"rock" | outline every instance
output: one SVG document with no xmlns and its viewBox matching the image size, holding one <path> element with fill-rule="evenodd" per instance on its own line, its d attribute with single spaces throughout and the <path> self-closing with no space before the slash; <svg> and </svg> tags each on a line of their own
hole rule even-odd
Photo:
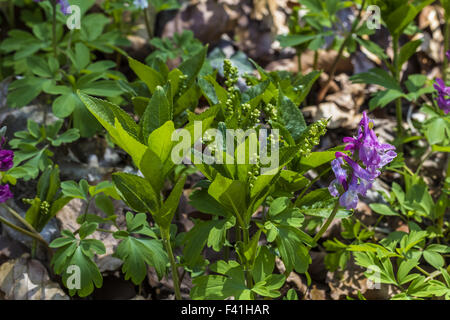
<svg viewBox="0 0 450 320">
<path fill-rule="evenodd" d="M 313 287 L 310 291 L 309 295 L 311 300 L 326 300 L 326 294 L 324 289 L 318 289 L 316 285 L 311 286 Z"/>
<path fill-rule="evenodd" d="M 367 270 L 359 266 L 354 263 L 352 259 L 348 261 L 345 271 L 327 272 L 327 282 L 331 290 L 330 296 L 334 300 L 340 300 L 344 299 L 348 296 L 357 299 L 358 292 L 361 292 L 367 299 L 374 300 L 386 300 L 399 292 L 400 291 L 393 286 L 384 284 L 374 284 L 369 281 L 363 273 Z"/>
<path fill-rule="evenodd" d="M 100 166 L 105 167 L 113 167 L 118 165 L 121 161 L 122 160 L 119 154 L 113 149 L 109 147 L 107 147 L 103 156 L 103 158 L 100 162 Z"/>
<path fill-rule="evenodd" d="M 28 248 L 21 243 L 10 238 L 6 236 L 0 236 L 0 265 L 7 260 L 19 258 L 20 256 L 28 251 Z"/>
<path fill-rule="evenodd" d="M 26 247 L 31 248 L 34 242 L 32 238 L 21 233 L 7 226 L 2 226 L 4 234 L 8 235 L 11 238 L 25 245 Z M 49 243 L 60 235 L 59 229 L 56 221 L 53 217 L 49 222 L 43 229 L 40 233 L 43 238 Z M 0 207 L 0 215 L 14 224 L 23 228 L 27 230 L 27 228 L 23 225 L 3 207 Z M 17 206 L 13 200 L 9 200 L 7 203 L 11 208 L 17 212 L 23 217 L 25 217 L 26 212 L 18 206 Z M 37 255 L 38 258 L 46 258 L 46 252 L 42 250 L 42 246 L 38 246 Z"/>
<path fill-rule="evenodd" d="M 5 263 L 0 266 L 0 289 L 5 295 L 5 300 L 69 300 L 69 298 L 57 283 L 50 281 L 46 268 L 37 260 L 31 259 L 27 253 L 18 259 L 12 260 Z"/>
<path fill-rule="evenodd" d="M 31 106 L 26 106 L 19 109 L 10 109 L 6 108 L 5 110 L 0 112 L 0 127 L 7 126 L 8 128 L 6 135 L 7 140 L 14 138 L 14 133 L 18 131 L 27 130 L 27 121 L 31 120 L 39 124 L 43 124 L 44 112 L 43 108 L 36 105 L 29 105 Z M 48 112 L 46 116 L 46 124 L 48 125 L 53 123 L 58 120 L 51 112 Z"/>
<path fill-rule="evenodd" d="M 175 33 L 180 33 L 184 30 L 193 30 L 195 37 L 204 43 L 216 44 L 223 34 L 229 32 L 233 31 L 236 21 L 230 14 L 230 9 L 226 9 L 227 4 L 219 3 L 216 1 L 203 1 L 196 4 L 190 4 L 178 11 L 175 17 L 164 26 L 161 37 L 173 37 Z"/>
<path fill-rule="evenodd" d="M 341 109 L 333 102 L 326 102 L 319 104 L 317 113 L 314 117 L 314 120 L 317 121 L 324 118 L 326 119 L 331 118 L 331 119 L 327 128 L 334 129 L 345 127 L 348 121 L 349 117 L 348 112 L 345 112 Z"/>
</svg>

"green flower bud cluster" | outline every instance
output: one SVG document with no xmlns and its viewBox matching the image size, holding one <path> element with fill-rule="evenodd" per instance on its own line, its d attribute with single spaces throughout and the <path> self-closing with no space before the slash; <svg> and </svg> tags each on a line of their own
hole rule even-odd
<svg viewBox="0 0 450 320">
<path fill-rule="evenodd" d="M 275 106 L 273 104 L 269 103 L 263 107 L 263 110 L 267 117 L 272 120 L 277 121 L 277 110 Z"/>
<path fill-rule="evenodd" d="M 24 204 L 32 205 L 34 200 L 35 199 L 23 198 L 22 201 Z"/>
<path fill-rule="evenodd" d="M 243 119 L 247 119 L 246 123 L 244 124 L 248 127 L 253 127 L 258 123 L 260 118 L 261 112 L 256 108 L 253 110 L 251 110 L 251 105 L 247 103 L 241 105 L 242 114 L 240 115 L 243 115 L 239 117 L 239 123 L 242 127 L 243 125 Z"/>
<path fill-rule="evenodd" d="M 225 84 L 227 88 L 231 88 L 235 86 L 237 84 L 239 76 L 238 68 L 232 65 L 231 61 L 229 59 L 225 59 L 223 69 L 224 67 L 224 72 L 225 80 L 226 78 Z"/>
<path fill-rule="evenodd" d="M 327 127 L 329 120 L 323 119 L 316 122 L 309 126 L 307 130 L 302 134 L 301 141 L 298 143 L 302 146 L 300 150 L 303 156 L 309 156 L 314 146 L 318 145 L 320 143 L 320 139 L 327 131 Z"/>
<path fill-rule="evenodd" d="M 187 89 L 187 82 L 188 76 L 183 74 L 179 76 L 179 79 L 180 83 L 179 88 L 177 94 L 177 98 L 179 98 Z"/>
<path fill-rule="evenodd" d="M 214 138 L 214 142 L 213 142 L 209 144 L 207 143 L 213 141 L 213 139 L 211 135 L 210 136 L 208 132 L 206 132 L 204 136 L 203 141 L 206 145 L 207 144 L 208 149 L 211 150 L 211 154 L 213 157 L 218 150 L 218 147 L 216 142 Z"/>
<path fill-rule="evenodd" d="M 299 92 L 303 90 L 304 88 L 304 86 L 303 85 L 299 85 L 293 88 L 294 92 L 298 93 Z"/>
<path fill-rule="evenodd" d="M 250 156 L 250 163 L 255 163 L 252 167 L 250 171 L 248 171 L 248 175 L 249 177 L 248 182 L 249 180 L 249 186 L 251 190 L 254 186 L 254 183 L 259 175 L 260 175 L 261 166 L 260 165 L 260 160 L 259 156 L 256 153 Z"/>
<path fill-rule="evenodd" d="M 234 104 L 238 97 L 239 89 L 234 86 L 238 83 L 239 74 L 238 69 L 232 65 L 231 61 L 225 58 L 223 69 L 224 67 L 225 84 L 227 88 L 227 97 L 225 111 L 226 117 L 231 117 L 234 112 Z"/>
<path fill-rule="evenodd" d="M 49 214 L 50 206 L 50 205 L 47 201 L 43 201 L 42 203 L 41 201 L 40 208 L 40 212 L 45 215 Z"/>
</svg>

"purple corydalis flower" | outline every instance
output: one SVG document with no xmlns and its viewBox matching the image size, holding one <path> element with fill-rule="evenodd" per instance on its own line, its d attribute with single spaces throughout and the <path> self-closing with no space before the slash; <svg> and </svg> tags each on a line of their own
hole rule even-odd
<svg viewBox="0 0 450 320">
<path fill-rule="evenodd" d="M 439 107 L 443 110 L 446 115 L 450 112 L 450 87 L 447 87 L 442 79 L 438 78 L 437 77 L 434 87 L 437 91 L 438 92 L 438 96 L 436 99 Z M 447 51 L 447 56 L 449 55 L 450 51 L 448 53 Z"/>
<path fill-rule="evenodd" d="M 65 15 L 71 14 L 70 5 L 68 1 L 69 0 L 56 0 L 56 3 L 61 5 L 61 12 Z M 32 0 L 35 2 L 40 2 L 43 0 Z M 55 1 L 53 0 L 52 0 L 50 1 Z"/>
<path fill-rule="evenodd" d="M 14 155 L 13 151 L 9 150 L 1 150 L 0 148 L 0 171 L 6 171 L 12 168 L 13 166 L 13 161 Z"/>
<path fill-rule="evenodd" d="M 0 203 L 3 203 L 12 198 L 13 198 L 13 195 L 8 184 L 4 185 L 0 185 Z"/>
<path fill-rule="evenodd" d="M 341 185 L 344 191 L 339 200 L 340 204 L 348 209 L 356 208 L 358 201 L 358 194 L 365 196 L 367 192 L 372 186 L 374 180 L 381 174 L 380 169 L 392 161 L 398 155 L 394 152 L 395 147 L 389 144 L 383 144 L 378 141 L 378 138 L 372 128 L 374 123 L 367 116 L 365 111 L 358 130 L 358 137 L 345 137 L 343 140 L 346 145 L 345 150 L 351 152 L 351 157 L 342 152 L 336 152 L 336 159 L 332 161 L 331 165 L 336 178 L 331 183 L 329 187 L 330 194 L 335 197 L 341 195 L 338 189 Z M 341 167 L 346 163 L 348 165 L 350 174 L 350 182 L 348 182 L 347 170 Z"/>
</svg>

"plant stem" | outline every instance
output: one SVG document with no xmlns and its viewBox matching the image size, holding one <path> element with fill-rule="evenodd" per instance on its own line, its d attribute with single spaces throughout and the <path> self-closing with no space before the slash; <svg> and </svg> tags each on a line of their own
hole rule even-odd
<svg viewBox="0 0 450 320">
<path fill-rule="evenodd" d="M 248 263 L 248 261 L 246 261 L 245 264 L 245 271 L 247 288 L 251 289 L 253 286 L 253 280 L 252 275 L 250 271 L 250 267 Z M 250 237 L 249 233 L 248 226 L 242 228 L 243 236 L 244 247 L 247 248 L 250 242 Z"/>
<path fill-rule="evenodd" d="M 361 6 L 361 7 L 355 20 L 353 23 L 350 31 L 344 40 L 340 47 L 337 55 L 334 61 L 333 62 L 331 70 L 327 81 L 325 85 L 321 90 L 318 95 L 318 99 L 317 97 L 318 102 L 320 102 L 324 99 L 326 94 L 327 94 L 330 84 L 334 77 L 336 72 L 338 63 L 341 58 L 345 48 L 346 47 L 348 42 L 353 35 L 360 20 L 363 11 L 365 6 L 366 0 L 363 0 Z"/>
<path fill-rule="evenodd" d="M 39 235 L 41 234 L 36 234 L 34 233 L 17 226 L 1 216 L 0 217 L 0 222 L 19 232 L 32 238 L 40 242 L 46 246 L 48 249 L 48 243 Z"/>
<path fill-rule="evenodd" d="M 395 71 L 394 76 L 398 84 L 399 82 L 400 85 L 400 76 L 401 66 L 398 65 L 399 51 L 399 37 L 397 36 L 393 36 L 393 40 L 394 62 L 394 69 Z M 396 99 L 396 108 L 397 130 L 398 134 L 401 138 L 403 135 L 403 128 L 402 124 L 403 120 L 402 111 L 402 105 L 401 98 L 397 98 L 399 99 Z"/>
<path fill-rule="evenodd" d="M 12 215 L 29 230 L 33 233 L 38 234 L 40 235 L 30 223 L 25 219 L 17 212 L 13 209 L 4 203 L 2 203 L 1 206 L 8 211 Z"/>
<path fill-rule="evenodd" d="M 334 219 L 338 211 L 340 205 L 338 200 L 336 200 L 336 203 L 334 208 L 330 215 L 327 219 L 326 221 L 319 231 L 313 239 L 313 242 L 316 243 L 321 237 L 325 232 L 327 230 L 331 223 Z"/>
<path fill-rule="evenodd" d="M 162 237 L 166 250 L 168 254 L 171 266 L 172 272 L 173 281 L 175 293 L 175 296 L 177 300 L 181 300 L 181 294 L 180 290 L 179 277 L 177 267 L 173 253 L 172 247 L 170 241 L 170 235 L 169 231 L 165 230 L 161 230 Z"/>
<path fill-rule="evenodd" d="M 14 1 L 10 1 L 9 4 L 9 20 L 10 28 L 13 29 L 15 28 L 15 8 Z"/>
<path fill-rule="evenodd" d="M 450 47 L 449 43 L 450 41 L 449 36 L 450 38 L 450 19 L 447 19 L 445 27 L 444 36 L 444 56 L 446 52 L 449 51 Z M 448 74 L 448 59 L 445 55 L 444 57 L 443 72 L 443 78 L 444 82 L 446 82 Z"/>
<path fill-rule="evenodd" d="M 414 267 L 428 277 L 430 276 L 430 274 L 420 267 L 418 266 Z"/>
<path fill-rule="evenodd" d="M 303 73 L 302 72 L 302 64 L 301 66 L 302 61 L 301 56 L 301 52 L 298 51 L 297 54 L 298 71 L 299 74 Z"/>
<path fill-rule="evenodd" d="M 154 30 L 155 20 L 156 16 L 155 9 L 151 3 L 149 3 L 147 8 L 144 8 L 143 10 L 144 14 L 144 18 L 147 31 L 149 39 L 150 41 L 154 36 Z"/>
<path fill-rule="evenodd" d="M 53 49 L 54 57 L 57 58 L 57 48 L 56 29 L 56 24 L 57 12 L 57 8 L 56 1 L 52 0 L 54 1 L 51 1 L 53 10 L 53 18 L 52 25 Z"/>
</svg>

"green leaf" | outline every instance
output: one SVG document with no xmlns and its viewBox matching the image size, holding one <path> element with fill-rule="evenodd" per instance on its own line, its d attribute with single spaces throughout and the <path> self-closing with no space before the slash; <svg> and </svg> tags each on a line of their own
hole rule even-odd
<svg viewBox="0 0 450 320">
<path fill-rule="evenodd" d="M 228 214 L 227 210 L 216 200 L 209 194 L 207 189 L 199 189 L 192 192 L 189 198 L 189 204 L 198 210 L 204 213 L 221 216 L 227 216 Z"/>
<path fill-rule="evenodd" d="M 78 129 L 74 128 L 68 130 L 67 131 L 60 135 L 55 139 L 50 140 L 53 146 L 57 147 L 61 145 L 62 144 L 74 142 L 80 138 L 80 134 Z"/>
<path fill-rule="evenodd" d="M 164 80 L 160 73 L 154 69 L 150 67 L 145 65 L 138 61 L 130 57 L 128 57 L 129 64 L 132 69 L 139 78 L 141 80 L 146 84 L 149 89 L 149 91 L 153 94 L 157 86 L 161 86 L 164 84 Z"/>
<path fill-rule="evenodd" d="M 230 297 L 234 297 L 239 300 L 249 300 L 251 297 L 251 291 L 245 286 L 244 271 L 241 265 L 234 261 L 230 261 L 227 263 L 223 261 L 220 261 L 210 267 L 212 271 L 219 273 L 223 275 L 219 275 L 201 276 L 194 279 L 193 282 L 194 286 L 191 291 L 190 295 L 193 300 L 224 299 Z"/>
<path fill-rule="evenodd" d="M 369 104 L 370 111 L 371 111 L 379 107 L 383 108 L 384 107 L 396 99 L 400 97 L 401 97 L 405 96 L 403 92 L 397 90 L 389 89 L 387 90 L 383 90 L 376 93 L 370 101 Z"/>
<path fill-rule="evenodd" d="M 123 110 L 118 106 L 106 101 L 90 97 L 80 92 L 77 92 L 80 98 L 89 110 L 103 126 L 108 132 L 116 143 L 128 153 L 132 158 L 136 165 L 140 164 L 142 157 L 146 150 L 146 147 L 139 141 L 138 136 L 139 128 L 132 118 Z"/>
<path fill-rule="evenodd" d="M 208 49 L 208 46 L 205 46 L 190 58 L 186 60 L 177 67 L 183 74 L 187 76 L 186 84 L 186 88 L 190 88 L 195 81 L 204 63 Z"/>
<path fill-rule="evenodd" d="M 83 239 L 95 232 L 98 227 L 98 223 L 92 222 L 87 222 L 82 224 L 79 230 L 79 233 L 80 239 Z"/>
<path fill-rule="evenodd" d="M 302 133 L 306 130 L 307 126 L 302 113 L 298 107 L 287 97 L 283 95 L 283 93 L 279 89 L 278 106 L 278 110 L 280 114 L 280 117 L 284 124 L 286 128 L 291 134 L 295 141 L 298 141 Z"/>
<path fill-rule="evenodd" d="M 323 165 L 330 162 L 334 159 L 335 159 L 335 152 L 333 151 L 325 151 L 323 152 L 313 152 L 307 157 L 302 157 L 300 161 L 300 165 L 299 169 L 300 173 L 304 173 L 311 169 L 313 169 Z"/>
<path fill-rule="evenodd" d="M 388 89 L 391 89 L 395 91 L 402 92 L 401 88 L 395 79 L 386 71 L 382 69 L 377 68 L 373 68 L 367 72 L 359 73 L 349 78 L 354 83 L 376 84 Z"/>
<path fill-rule="evenodd" d="M 247 189 L 246 184 L 240 181 L 234 180 L 229 179 L 219 174 L 217 174 L 214 180 L 211 184 L 208 190 L 209 194 L 222 205 L 239 218 L 243 219 L 245 217 L 241 216 L 247 211 L 246 203 Z"/>
<path fill-rule="evenodd" d="M 78 241 L 70 231 L 64 230 L 62 233 L 64 237 L 56 239 L 50 243 L 50 247 L 58 248 L 52 259 L 51 264 L 54 265 L 56 275 L 57 274 L 62 275 L 62 281 L 65 286 L 68 287 L 68 280 L 72 275 L 69 271 L 71 266 L 75 266 L 79 268 L 80 272 L 80 288 L 69 289 L 69 293 L 73 296 L 76 292 L 81 297 L 85 297 L 92 293 L 95 285 L 99 289 L 102 285 L 103 281 L 102 276 L 98 269 L 97 265 L 93 262 L 92 258 L 95 253 L 104 254 L 106 250 L 102 242 L 94 239 L 89 239 Z"/>
<path fill-rule="evenodd" d="M 141 119 L 141 124 L 143 136 L 145 142 L 147 140 L 149 135 L 156 129 L 160 127 L 168 121 L 173 119 L 173 110 L 171 105 L 169 101 L 163 88 L 159 86 L 157 86 Z"/>
<path fill-rule="evenodd" d="M 276 243 L 280 253 L 282 261 L 285 265 L 287 272 L 291 272 L 293 269 L 299 273 L 304 273 L 308 270 L 309 264 L 312 262 L 309 252 L 308 248 L 303 244 L 305 237 L 300 230 L 290 227 L 280 225 L 276 228 L 278 229 L 278 234 L 276 238 Z"/>
<path fill-rule="evenodd" d="M 369 204 L 370 208 L 377 213 L 382 215 L 391 216 L 399 216 L 400 214 L 392 209 L 392 208 L 384 204 L 378 203 L 371 203 L 373 204 Z"/>
<path fill-rule="evenodd" d="M 41 93 L 42 89 L 46 83 L 51 81 L 46 79 L 40 78 L 31 77 L 27 77 L 22 79 L 14 81 L 10 84 L 8 89 L 7 104 L 9 106 L 12 108 L 16 108 L 26 106 L 31 102 Z"/>
<path fill-rule="evenodd" d="M 180 178 L 172 190 L 170 194 L 162 206 L 160 211 L 154 214 L 154 218 L 157 223 L 162 229 L 169 230 L 175 212 L 178 207 L 185 183 L 187 176 L 182 176 L 184 177 Z"/>
<path fill-rule="evenodd" d="M 252 287 L 252 291 L 262 296 L 272 298 L 277 298 L 281 295 L 279 291 L 280 288 L 284 285 L 286 278 L 284 275 L 278 274 L 271 274 L 262 281 L 255 284 L 253 288 Z"/>
<path fill-rule="evenodd" d="M 88 195 L 84 192 L 80 185 L 79 185 L 74 181 L 65 181 L 61 183 L 61 187 L 62 191 L 65 196 L 70 197 L 82 199 L 87 201 L 87 199 Z"/>
<path fill-rule="evenodd" d="M 201 254 L 206 244 L 218 253 L 221 250 L 226 240 L 226 231 L 235 225 L 235 217 L 229 217 L 229 218 L 206 221 L 197 221 L 194 226 L 186 235 L 183 241 L 184 244 L 183 255 L 187 265 L 194 265 Z"/>
<path fill-rule="evenodd" d="M 172 135 L 175 130 L 173 121 L 168 121 L 162 126 L 151 133 L 148 140 L 149 147 L 145 152 L 140 163 L 139 162 L 138 167 L 146 178 L 149 181 L 156 193 L 159 193 L 163 186 L 166 177 L 175 165 L 172 160 L 171 155 L 172 149 L 175 143 L 172 140 Z"/>
<path fill-rule="evenodd" d="M 53 112 L 55 116 L 62 119 L 67 117 L 72 114 L 79 100 L 77 96 L 73 93 L 68 93 L 70 94 L 65 94 L 60 96 L 54 100 L 52 107 Z"/>
<path fill-rule="evenodd" d="M 255 261 L 252 273 L 255 282 L 259 282 L 264 280 L 268 276 L 272 274 L 275 266 L 275 255 L 271 253 L 267 246 L 262 246 L 259 251 Z"/>
<path fill-rule="evenodd" d="M 145 179 L 135 175 L 126 173 L 115 173 L 112 177 L 114 184 L 122 198 L 131 208 L 138 212 L 147 212 L 154 213 L 159 211 L 159 196 L 154 193 L 152 187 L 149 182 Z"/>
<path fill-rule="evenodd" d="M 411 56 L 415 53 L 418 47 L 422 44 L 423 40 L 419 39 L 420 40 L 411 41 L 406 43 L 400 50 L 400 51 L 398 59 L 398 66 L 402 67 L 404 63 L 408 61 Z"/>
<path fill-rule="evenodd" d="M 438 269 L 444 266 L 445 264 L 444 258 L 438 252 L 429 250 L 425 250 L 424 252 L 423 250 L 423 256 L 426 261 L 435 268 Z"/>
<path fill-rule="evenodd" d="M 314 39 L 318 36 L 316 35 L 310 35 L 294 34 L 291 34 L 287 35 L 281 35 L 277 37 L 277 39 L 280 43 L 281 47 L 294 47 Z"/>
<path fill-rule="evenodd" d="M 163 249 L 162 243 L 158 240 L 140 239 L 132 237 L 128 237 L 119 243 L 115 256 L 124 261 L 122 269 L 125 275 L 125 280 L 131 279 L 134 284 L 137 285 L 141 284 L 147 274 L 147 265 L 154 267 L 160 280 L 164 276 L 168 259 L 167 255 Z"/>
</svg>

